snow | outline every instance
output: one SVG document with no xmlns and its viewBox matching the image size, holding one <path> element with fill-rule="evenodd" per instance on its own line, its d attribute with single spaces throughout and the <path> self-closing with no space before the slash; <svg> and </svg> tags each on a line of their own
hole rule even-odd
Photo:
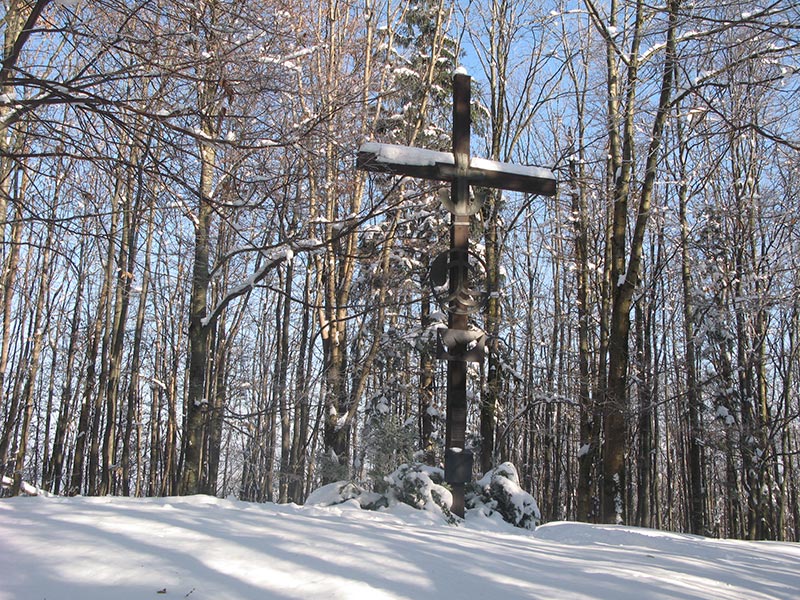
<svg viewBox="0 0 800 600">
<path fill-rule="evenodd" d="M 734 424 L 735 420 L 726 407 L 722 405 L 718 405 L 716 409 L 715 416 L 720 419 L 725 421 L 726 425 L 730 425 Z"/>
<path fill-rule="evenodd" d="M 292 242 L 295 247 L 300 250 L 317 248 L 323 245 L 321 241 L 315 238 L 309 238 L 307 239 L 296 240 Z"/>
<path fill-rule="evenodd" d="M 442 152 L 392 144 L 387 144 L 372 142 L 368 142 L 361 145 L 359 152 L 375 154 L 375 161 L 397 165 L 428 166 L 434 166 L 437 164 L 445 164 L 454 165 L 454 159 L 452 153 Z"/>
<path fill-rule="evenodd" d="M 269 55 L 267 54 L 260 57 L 260 62 L 267 64 L 272 64 L 280 66 L 292 71 L 302 73 L 302 66 L 297 64 L 295 61 L 300 58 L 302 58 L 314 53 L 318 49 L 315 45 L 314 47 L 302 48 L 295 52 L 285 55 Z"/>
<path fill-rule="evenodd" d="M 27 497 L 0 500 L 0 600 L 57 599 L 105 600 L 189 598 L 193 600 L 350 599 L 474 598 L 609 599 L 795 599 L 800 585 L 800 544 L 728 541 L 622 526 L 602 526 L 561 522 L 544 525 L 531 532 L 471 512 L 462 526 L 446 525 L 439 516 L 400 504 L 387 511 L 364 511 L 353 501 L 329 507 L 246 503 L 203 496 L 160 499 Z"/>
<path fill-rule="evenodd" d="M 45 490 L 32 485 L 22 480 L 20 487 L 22 493 L 34 496 L 38 495 L 49 496 L 52 495 Z M 12 487 L 14 482 L 12 478 L 3 475 L 0 479 L 0 483 L 3 487 L 10 488 Z"/>
<path fill-rule="evenodd" d="M 453 153 L 399 145 L 373 142 L 368 142 L 361 145 L 358 152 L 373 154 L 375 162 L 393 165 L 422 166 L 455 165 Z M 552 180 L 556 179 L 551 169 L 533 166 L 508 163 L 475 157 L 470 157 L 470 168 L 497 173 L 503 173 Z"/>
<path fill-rule="evenodd" d="M 306 506 L 330 506 L 341 503 L 343 497 L 350 499 L 358 496 L 360 491 L 357 487 L 347 482 L 339 481 L 322 486 L 311 493 L 306 500 Z"/>
<path fill-rule="evenodd" d="M 419 78 L 419 74 L 415 71 L 406 67 L 396 67 L 392 69 L 393 74 L 397 76 L 413 78 Z"/>
<path fill-rule="evenodd" d="M 533 177 L 551 180 L 556 180 L 553 172 L 549 169 L 533 166 L 507 163 L 480 158 L 475 157 L 471 159 L 470 166 L 481 170 Z"/>
<path fill-rule="evenodd" d="M 489 471 L 476 483 L 483 491 L 482 502 L 485 508 L 505 514 L 505 520 L 519 527 L 524 527 L 528 529 L 535 529 L 535 525 L 541 521 L 541 514 L 535 499 L 527 492 L 521 488 L 518 473 L 512 463 L 506 462 Z"/>
</svg>

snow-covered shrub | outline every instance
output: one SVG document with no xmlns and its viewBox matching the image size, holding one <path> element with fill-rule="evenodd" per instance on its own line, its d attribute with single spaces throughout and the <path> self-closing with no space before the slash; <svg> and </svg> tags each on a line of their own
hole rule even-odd
<svg viewBox="0 0 800 600">
<path fill-rule="evenodd" d="M 487 516 L 496 513 L 502 516 L 503 520 L 517 527 L 528 529 L 535 529 L 536 525 L 540 522 L 541 516 L 537 503 L 531 495 L 520 487 L 518 473 L 513 464 L 507 462 L 498 466 L 487 473 L 479 481 L 468 484 L 465 500 L 467 508 L 480 510 Z"/>
<path fill-rule="evenodd" d="M 360 487 L 353 482 L 349 481 L 337 481 L 320 487 L 310 493 L 304 505 L 331 506 L 341 504 L 349 500 L 358 499 L 364 492 Z"/>
<path fill-rule="evenodd" d="M 368 474 L 373 483 L 373 490 L 377 492 L 385 492 L 387 487 L 384 475 L 393 471 L 403 464 L 411 461 L 415 450 L 417 433 L 413 422 L 402 422 L 396 415 L 392 414 L 389 400 L 383 394 L 372 400 L 368 412 L 368 419 L 366 436 L 366 457 L 369 468 Z"/>
<path fill-rule="evenodd" d="M 450 490 L 443 485 L 444 473 L 442 469 L 418 463 L 412 463 L 402 465 L 385 478 L 388 485 L 387 495 L 390 502 L 400 502 L 418 509 L 430 511 L 440 514 L 449 522 L 455 522 L 455 518 L 451 512 L 453 499 Z"/>
<path fill-rule="evenodd" d="M 342 480 L 322 486 L 311 493 L 305 501 L 306 506 L 334 506 L 355 500 L 362 509 L 373 510 L 388 506 L 388 500 L 384 495 L 366 491 L 354 482 Z"/>
<path fill-rule="evenodd" d="M 326 452 L 320 452 L 318 459 L 318 475 L 324 481 L 341 481 L 348 480 L 350 476 L 348 464 L 343 464 L 335 452 L 331 448 Z"/>
</svg>

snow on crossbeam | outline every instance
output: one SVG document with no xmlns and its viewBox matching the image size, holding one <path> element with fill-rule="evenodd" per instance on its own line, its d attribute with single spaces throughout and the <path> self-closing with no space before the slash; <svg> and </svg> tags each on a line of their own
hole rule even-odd
<svg viewBox="0 0 800 600">
<path fill-rule="evenodd" d="M 399 145 L 369 142 L 360 146 L 357 157 L 357 169 L 442 181 L 453 182 L 459 175 L 456 169 L 454 155 L 450 153 Z M 514 191 L 551 196 L 556 193 L 556 179 L 552 171 L 541 167 L 513 164 L 472 157 L 465 177 L 470 185 L 506 189 Z"/>
</svg>

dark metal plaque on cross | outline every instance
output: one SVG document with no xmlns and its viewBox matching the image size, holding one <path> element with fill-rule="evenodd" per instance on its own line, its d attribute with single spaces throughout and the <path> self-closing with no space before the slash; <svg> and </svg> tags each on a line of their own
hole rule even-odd
<svg viewBox="0 0 800 600">
<path fill-rule="evenodd" d="M 465 451 L 467 412 L 467 345 L 471 338 L 469 334 L 469 309 L 460 304 L 465 296 L 458 289 L 468 278 L 470 216 L 480 209 L 478 201 L 470 198 L 469 186 L 489 187 L 539 195 L 555 195 L 557 183 L 552 171 L 544 168 L 500 162 L 470 157 L 470 97 L 471 77 L 459 69 L 453 76 L 453 109 L 452 154 L 407 146 L 369 142 L 360 147 L 357 157 L 357 168 L 363 170 L 447 182 L 451 184 L 450 200 L 442 203 L 452 213 L 450 231 L 449 294 L 452 299 L 449 308 L 447 336 L 452 342 L 448 349 L 445 472 L 453 492 L 452 513 L 464 517 L 464 487 L 471 477 L 472 460 L 470 452 Z"/>
</svg>

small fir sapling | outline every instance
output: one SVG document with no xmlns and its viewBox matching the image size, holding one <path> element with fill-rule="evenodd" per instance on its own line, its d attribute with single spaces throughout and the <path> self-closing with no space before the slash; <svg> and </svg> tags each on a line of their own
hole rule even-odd
<svg viewBox="0 0 800 600">
<path fill-rule="evenodd" d="M 400 504 L 441 515 L 446 522 L 453 524 L 460 520 L 451 513 L 452 494 L 444 481 L 444 469 L 419 463 L 408 463 L 400 466 L 384 478 L 386 484 L 383 493 L 370 492 L 351 481 L 341 481 L 326 485 L 313 492 L 306 501 L 307 505 L 331 506 L 350 502 L 365 510 L 376 510 Z M 496 514 L 509 524 L 520 528 L 533 530 L 540 523 L 541 514 L 534 498 L 519 485 L 518 473 L 513 464 L 506 462 L 493 469 L 480 479 L 467 485 L 466 505 L 469 510 L 488 517 Z"/>
<path fill-rule="evenodd" d="M 441 514 L 445 520 L 452 523 L 456 521 L 456 517 L 451 513 L 453 499 L 452 494 L 444 483 L 444 470 L 437 467 L 432 467 L 419 463 L 412 463 L 402 465 L 385 478 L 389 486 L 387 493 L 390 503 L 403 503 L 419 509 Z"/>
<path fill-rule="evenodd" d="M 535 499 L 519 485 L 519 477 L 516 469 L 512 463 L 506 462 L 489 471 L 480 480 L 468 484 L 465 500 L 467 508 L 479 510 L 486 516 L 496 513 L 502 516 L 503 520 L 517 527 L 534 530 L 541 519 L 541 514 Z"/>
</svg>

